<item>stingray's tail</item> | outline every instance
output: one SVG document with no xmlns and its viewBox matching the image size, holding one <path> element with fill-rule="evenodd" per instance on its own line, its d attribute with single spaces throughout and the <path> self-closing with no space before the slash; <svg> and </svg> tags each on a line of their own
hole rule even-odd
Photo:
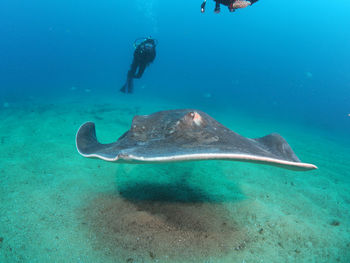
<svg viewBox="0 0 350 263">
<path fill-rule="evenodd" d="M 90 157 L 92 153 L 96 152 L 96 149 L 101 145 L 97 140 L 95 126 L 96 125 L 92 122 L 85 122 L 79 129 L 76 136 L 76 145 L 78 152 L 82 155 L 86 157 Z"/>
</svg>

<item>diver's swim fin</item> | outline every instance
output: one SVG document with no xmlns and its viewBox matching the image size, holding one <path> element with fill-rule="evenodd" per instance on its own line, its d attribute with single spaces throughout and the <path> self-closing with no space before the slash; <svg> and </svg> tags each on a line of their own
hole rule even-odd
<svg viewBox="0 0 350 263">
<path fill-rule="evenodd" d="M 126 82 L 120 90 L 121 92 L 126 93 L 133 93 L 133 79 L 132 77 L 128 77 L 128 78 Z"/>
<path fill-rule="evenodd" d="M 121 92 L 126 93 L 126 86 L 128 85 L 124 84 L 122 88 L 120 90 Z"/>
</svg>

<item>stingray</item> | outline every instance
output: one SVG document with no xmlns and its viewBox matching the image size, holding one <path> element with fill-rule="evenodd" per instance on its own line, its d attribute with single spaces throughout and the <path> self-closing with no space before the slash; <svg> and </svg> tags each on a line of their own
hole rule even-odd
<svg viewBox="0 0 350 263">
<path fill-rule="evenodd" d="M 317 169 L 315 165 L 301 162 L 285 139 L 276 133 L 253 139 L 244 137 L 224 126 L 204 112 L 190 109 L 162 111 L 147 115 L 135 116 L 132 121 L 131 128 L 126 132 L 115 142 L 107 144 L 99 143 L 96 136 L 95 123 L 87 122 L 80 127 L 76 136 L 76 144 L 78 152 L 83 156 L 102 159 L 106 161 L 121 163 L 148 163 L 194 161 L 199 160 L 225 160 L 249 162 L 272 165 L 288 169 L 301 171 Z"/>
</svg>

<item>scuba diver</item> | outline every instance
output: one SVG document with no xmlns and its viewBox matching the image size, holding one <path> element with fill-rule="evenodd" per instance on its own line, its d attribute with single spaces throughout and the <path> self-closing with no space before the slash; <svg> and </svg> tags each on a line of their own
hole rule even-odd
<svg viewBox="0 0 350 263">
<path fill-rule="evenodd" d="M 259 0 L 214 0 L 216 3 L 214 11 L 216 13 L 220 13 L 220 6 L 221 4 L 227 6 L 230 12 L 234 12 L 237 9 L 244 8 L 253 4 Z M 204 0 L 201 6 L 201 12 L 204 13 L 205 11 L 206 0 Z"/>
<path fill-rule="evenodd" d="M 138 79 L 142 77 L 145 69 L 151 62 L 153 62 L 156 56 L 156 52 L 155 48 L 157 43 L 155 39 L 149 38 L 140 38 L 135 40 L 134 45 L 135 50 L 133 60 L 130 68 L 127 74 L 127 78 L 126 82 L 120 90 L 121 92 L 128 93 L 133 93 L 133 79 L 136 78 Z M 136 72 L 138 68 L 138 72 Z"/>
</svg>

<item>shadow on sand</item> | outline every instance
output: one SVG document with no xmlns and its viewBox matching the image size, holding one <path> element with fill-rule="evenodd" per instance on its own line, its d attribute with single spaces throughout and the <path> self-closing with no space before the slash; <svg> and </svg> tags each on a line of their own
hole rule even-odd
<svg viewBox="0 0 350 263">
<path fill-rule="evenodd" d="M 243 196 L 233 182 L 226 180 L 214 183 L 215 179 L 203 173 L 207 169 L 199 170 L 191 164 L 179 165 L 168 165 L 152 166 L 118 167 L 116 192 L 97 196 L 84 210 L 84 216 L 89 227 L 97 237 L 94 245 L 98 249 L 103 249 L 107 254 L 118 258 L 119 262 L 147 262 L 157 259 L 161 262 L 196 262 L 215 257 L 221 257 L 238 247 L 243 248 L 246 242 L 246 234 L 244 229 L 235 222 L 227 206 L 243 198 Z M 223 194 L 219 190 L 228 188 L 237 190 L 237 192 L 230 195 Z M 201 178 L 195 178 L 200 174 Z"/>
</svg>

